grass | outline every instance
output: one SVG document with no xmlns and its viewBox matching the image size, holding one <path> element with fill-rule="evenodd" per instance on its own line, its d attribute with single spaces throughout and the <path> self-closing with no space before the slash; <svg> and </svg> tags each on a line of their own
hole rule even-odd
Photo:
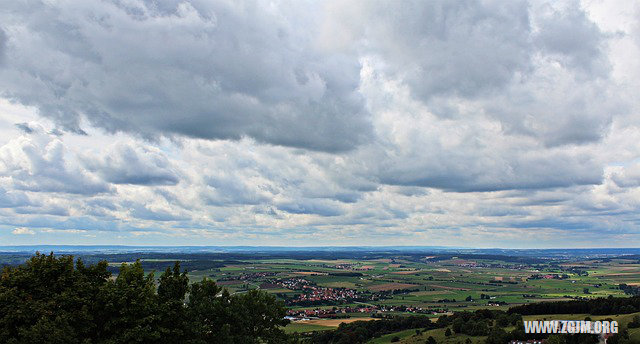
<svg viewBox="0 0 640 344">
<path fill-rule="evenodd" d="M 333 327 L 329 327 L 315 324 L 309 324 L 297 322 L 296 322 L 288 324 L 283 330 L 287 333 L 297 333 L 301 332 L 322 331 L 334 329 Z"/>
<path fill-rule="evenodd" d="M 435 329 L 422 332 L 417 336 L 415 329 L 401 331 L 385 335 L 381 337 L 369 341 L 368 344 L 376 344 L 391 343 L 392 338 L 397 336 L 401 340 L 397 343 L 406 344 L 424 344 L 430 335 L 435 339 L 437 343 L 442 344 L 442 343 L 449 344 L 463 343 L 469 338 L 474 344 L 484 343 L 486 337 L 482 336 L 475 337 L 462 334 L 453 334 L 449 337 L 445 336 L 446 329 L 442 328 L 443 329 Z"/>
</svg>

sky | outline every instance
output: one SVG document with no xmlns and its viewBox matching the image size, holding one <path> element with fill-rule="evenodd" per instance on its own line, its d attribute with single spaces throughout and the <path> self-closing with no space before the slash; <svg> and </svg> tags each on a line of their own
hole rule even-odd
<svg viewBox="0 0 640 344">
<path fill-rule="evenodd" d="M 640 243 L 640 2 L 630 1 L 410 1 L 325 1 L 25 0 L 0 3 L 0 245 L 50 244 L 328 246 L 388 245 L 525 248 L 568 247 L 638 247 Z"/>
</svg>

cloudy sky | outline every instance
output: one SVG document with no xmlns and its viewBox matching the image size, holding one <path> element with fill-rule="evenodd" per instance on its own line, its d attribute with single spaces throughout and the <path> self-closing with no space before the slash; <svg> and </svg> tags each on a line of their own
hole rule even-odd
<svg viewBox="0 0 640 344">
<path fill-rule="evenodd" d="M 352 1 L 56 0 L 4 1 L 0 6 L 0 244 L 251 245 L 439 245 L 474 247 L 637 247 L 640 242 L 640 3 L 631 1 Z"/>
</svg>

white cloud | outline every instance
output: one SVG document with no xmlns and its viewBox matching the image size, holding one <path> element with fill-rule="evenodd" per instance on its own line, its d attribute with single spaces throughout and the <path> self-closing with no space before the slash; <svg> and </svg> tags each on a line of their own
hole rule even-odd
<svg viewBox="0 0 640 344">
<path fill-rule="evenodd" d="M 34 235 L 35 233 L 34 231 L 28 228 L 24 227 L 17 227 L 19 228 L 15 228 L 12 232 L 12 234 L 17 235 Z"/>
<path fill-rule="evenodd" d="M 0 148 L 0 176 L 8 178 L 15 189 L 40 192 L 60 192 L 76 194 L 93 194 L 110 192 L 110 186 L 81 168 L 73 157 L 68 157 L 67 148 L 59 137 L 46 133 L 42 127 L 34 124 L 30 127 L 31 132 L 25 133 L 11 140 Z"/>
</svg>

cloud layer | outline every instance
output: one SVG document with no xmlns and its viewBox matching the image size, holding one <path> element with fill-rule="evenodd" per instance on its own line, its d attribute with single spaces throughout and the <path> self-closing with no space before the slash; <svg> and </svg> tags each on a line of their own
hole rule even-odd
<svg viewBox="0 0 640 344">
<path fill-rule="evenodd" d="M 640 239 L 637 196 L 640 192 L 640 98 L 634 91 L 640 87 L 640 7 L 624 3 L 604 7 L 592 2 L 355 1 L 301 2 L 115 1 L 47 2 L 33 1 L 6 3 L 0 13 L 0 179 L 0 240 L 21 243 L 32 240 L 78 243 L 242 244 L 436 244 L 472 246 L 623 246 Z"/>
</svg>

